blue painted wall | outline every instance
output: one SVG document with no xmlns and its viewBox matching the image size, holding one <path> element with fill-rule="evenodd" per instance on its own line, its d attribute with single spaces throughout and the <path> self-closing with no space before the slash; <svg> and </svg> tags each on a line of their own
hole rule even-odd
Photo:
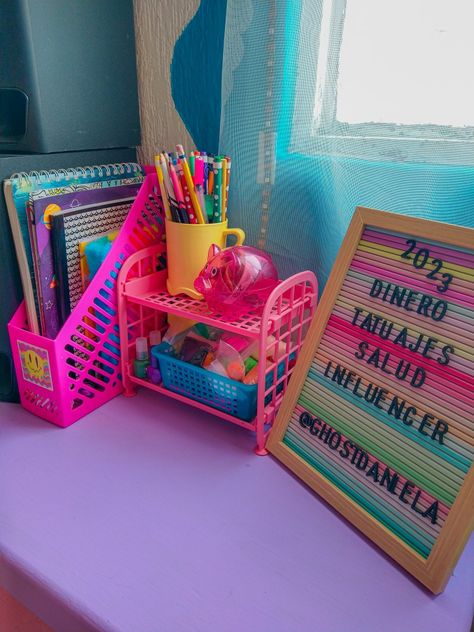
<svg viewBox="0 0 474 632">
<path fill-rule="evenodd" d="M 196 13 L 176 42 L 171 68 L 171 90 L 176 108 L 198 149 L 213 153 L 218 153 L 221 107 L 221 82 L 225 21 L 227 0 L 202 0 Z"/>
</svg>

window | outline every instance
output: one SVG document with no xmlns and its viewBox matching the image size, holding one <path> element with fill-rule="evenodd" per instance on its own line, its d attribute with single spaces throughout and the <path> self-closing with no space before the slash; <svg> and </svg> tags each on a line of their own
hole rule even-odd
<svg viewBox="0 0 474 632">
<path fill-rule="evenodd" d="M 474 38 L 471 33 L 474 22 L 474 1 L 467 0 L 305 0 L 300 34 L 300 68 L 298 72 L 295 119 L 297 132 L 292 139 L 300 151 L 302 145 L 301 122 L 310 118 L 310 132 L 303 143 L 309 151 L 330 149 L 331 153 L 400 161 L 406 160 L 474 164 L 474 81 L 469 70 L 474 56 Z M 312 77 L 309 73 L 309 63 L 313 66 Z"/>
</svg>

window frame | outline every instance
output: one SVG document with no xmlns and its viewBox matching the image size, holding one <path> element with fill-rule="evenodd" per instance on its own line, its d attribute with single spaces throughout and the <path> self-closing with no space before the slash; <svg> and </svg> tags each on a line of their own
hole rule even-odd
<svg viewBox="0 0 474 632">
<path fill-rule="evenodd" d="M 293 117 L 293 123 L 289 149 L 290 153 L 301 153 L 313 155 L 331 155 L 382 161 L 474 165 L 474 126 L 459 127 L 429 124 L 363 123 L 354 124 L 338 121 L 336 117 L 338 70 L 347 0 L 302 0 L 298 62 L 300 66 L 313 66 L 317 71 L 297 73 Z M 310 121 L 310 129 L 308 134 L 308 121 Z"/>
</svg>

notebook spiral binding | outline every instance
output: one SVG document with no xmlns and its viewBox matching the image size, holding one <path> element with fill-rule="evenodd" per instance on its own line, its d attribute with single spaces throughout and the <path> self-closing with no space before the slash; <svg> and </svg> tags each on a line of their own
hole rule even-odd
<svg viewBox="0 0 474 632">
<path fill-rule="evenodd" d="M 111 164 L 99 165 L 53 170 L 47 170 L 24 172 L 19 172 L 12 175 L 9 180 L 16 182 L 20 185 L 30 183 L 34 179 L 37 183 L 70 180 L 75 178 L 92 177 L 97 177 L 101 178 L 115 175 L 119 176 L 128 175 L 133 176 L 142 173 L 142 168 L 138 163 L 130 162 L 131 163 Z"/>
<path fill-rule="evenodd" d="M 95 165 L 60 169 L 42 170 L 26 172 L 19 172 L 12 175 L 4 184 L 4 193 L 20 269 L 20 273 L 27 310 L 29 326 L 33 332 L 39 333 L 38 302 L 36 290 L 32 281 L 34 274 L 32 258 L 28 256 L 26 249 L 29 243 L 29 238 L 26 232 L 27 223 L 25 207 L 17 211 L 13 197 L 14 190 L 20 190 L 20 194 L 27 195 L 28 190 L 32 190 L 46 183 L 56 183 L 60 186 L 76 180 L 87 179 L 95 179 L 133 177 L 144 174 L 142 167 L 136 162 Z M 21 191 L 24 187 L 25 191 Z"/>
</svg>

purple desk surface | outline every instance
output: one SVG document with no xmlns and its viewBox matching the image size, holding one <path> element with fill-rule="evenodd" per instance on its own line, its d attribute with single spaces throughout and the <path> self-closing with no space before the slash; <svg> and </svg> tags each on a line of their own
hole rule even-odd
<svg viewBox="0 0 474 632">
<path fill-rule="evenodd" d="M 471 623 L 474 598 L 474 538 L 469 542 L 443 595 L 433 597 L 272 458 L 254 456 L 252 433 L 155 393 L 142 391 L 133 399 L 119 397 L 66 430 L 60 429 L 32 416 L 15 404 L 0 404 L 0 584 L 56 630 L 63 632 L 112 631 L 135 632 L 310 632 L 367 631 L 468 632 Z"/>
</svg>

